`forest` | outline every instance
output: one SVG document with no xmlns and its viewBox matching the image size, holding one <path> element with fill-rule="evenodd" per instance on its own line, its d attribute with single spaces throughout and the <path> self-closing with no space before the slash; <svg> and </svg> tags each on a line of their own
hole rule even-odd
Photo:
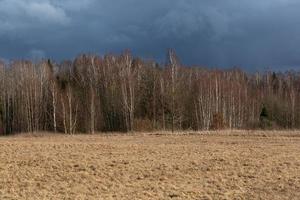
<svg viewBox="0 0 300 200">
<path fill-rule="evenodd" d="M 268 71 L 248 73 L 238 68 L 226 69 L 216 69 L 200 67 L 191 67 L 183 66 L 173 50 L 168 50 L 164 65 L 151 60 L 147 60 L 132 56 L 131 52 L 127 50 L 119 55 L 108 54 L 103 56 L 88 54 L 83 54 L 72 60 L 68 60 L 57 63 L 49 59 L 42 60 L 35 62 L 28 60 L 20 60 L 0 63 L 0 133 L 5 135 L 17 133 L 43 131 L 69 134 L 82 133 L 143 131 L 166 130 L 170 131 L 185 130 L 247 129 L 300 129 L 300 73 L 295 71 L 277 72 Z"/>
</svg>

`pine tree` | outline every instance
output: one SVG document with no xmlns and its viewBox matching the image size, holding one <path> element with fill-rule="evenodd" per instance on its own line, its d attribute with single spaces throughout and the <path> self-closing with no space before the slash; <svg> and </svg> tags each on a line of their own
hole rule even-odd
<svg viewBox="0 0 300 200">
<path fill-rule="evenodd" d="M 268 114 L 267 109 L 264 105 L 263 107 L 260 114 L 260 128 L 264 129 L 268 129 L 272 128 L 272 124 L 271 119 L 270 121 Z"/>
<path fill-rule="evenodd" d="M 267 110 L 265 106 L 263 106 L 263 107 L 260 114 L 260 118 L 261 120 L 264 119 L 268 119 L 268 114 Z"/>
</svg>

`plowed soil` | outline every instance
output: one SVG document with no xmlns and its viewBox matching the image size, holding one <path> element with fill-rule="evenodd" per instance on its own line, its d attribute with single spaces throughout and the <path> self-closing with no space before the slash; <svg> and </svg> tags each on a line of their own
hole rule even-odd
<svg viewBox="0 0 300 200">
<path fill-rule="evenodd" d="M 214 133 L 172 134 L 162 133 L 123 135 L 119 134 L 111 135 L 99 135 L 89 136 L 85 135 L 69 136 L 43 134 L 37 137 L 24 135 L 0 138 L 0 199 L 133 199 L 273 199 L 300 199 L 300 132 L 259 132 L 227 131 Z"/>
</svg>

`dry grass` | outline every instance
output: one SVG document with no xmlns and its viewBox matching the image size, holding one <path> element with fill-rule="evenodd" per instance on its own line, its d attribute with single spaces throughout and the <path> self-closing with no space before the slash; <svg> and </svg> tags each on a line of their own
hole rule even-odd
<svg viewBox="0 0 300 200">
<path fill-rule="evenodd" d="M 166 133 L 146 134 L 95 136 L 88 136 L 34 135 L 38 137 L 28 137 L 22 136 L 0 138 L 0 199 L 158 199 L 281 199 L 300 199 L 300 136 L 299 132 L 255 132 L 225 131 L 220 133 L 184 134 L 171 135 Z"/>
</svg>

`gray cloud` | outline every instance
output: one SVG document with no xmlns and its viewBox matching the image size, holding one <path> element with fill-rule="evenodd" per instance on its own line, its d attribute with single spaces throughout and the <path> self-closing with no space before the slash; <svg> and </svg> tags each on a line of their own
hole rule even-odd
<svg viewBox="0 0 300 200">
<path fill-rule="evenodd" d="M 29 51 L 29 55 L 28 55 L 31 59 L 36 60 L 42 59 L 46 57 L 46 53 L 42 50 L 37 49 L 33 49 Z"/>
<path fill-rule="evenodd" d="M 9 58 L 30 57 L 32 51 L 47 52 L 46 56 L 56 59 L 71 58 L 83 52 L 103 53 L 108 52 L 119 52 L 124 49 L 130 48 L 135 55 L 163 60 L 167 48 L 175 48 L 183 63 L 222 67 L 243 66 L 248 69 L 253 68 L 258 69 L 270 67 L 278 68 L 283 67 L 296 67 L 300 65 L 300 50 L 298 46 L 300 39 L 300 2 L 296 0 L 266 0 L 262 1 L 230 0 L 225 1 L 219 0 L 191 0 L 187 1 L 179 0 L 155 0 L 151 1 L 129 0 L 29 0 L 0 0 L 0 56 Z"/>
<path fill-rule="evenodd" d="M 25 29 L 43 25 L 43 24 L 54 25 L 64 25 L 68 23 L 69 19 L 63 9 L 59 7 L 54 6 L 50 1 L 43 1 L 9 0 L 2 0 L 0 3 L 0 22 L 1 24 L 0 29 L 0 33 L 5 34 L 9 34 L 14 31 L 20 31 Z"/>
</svg>

